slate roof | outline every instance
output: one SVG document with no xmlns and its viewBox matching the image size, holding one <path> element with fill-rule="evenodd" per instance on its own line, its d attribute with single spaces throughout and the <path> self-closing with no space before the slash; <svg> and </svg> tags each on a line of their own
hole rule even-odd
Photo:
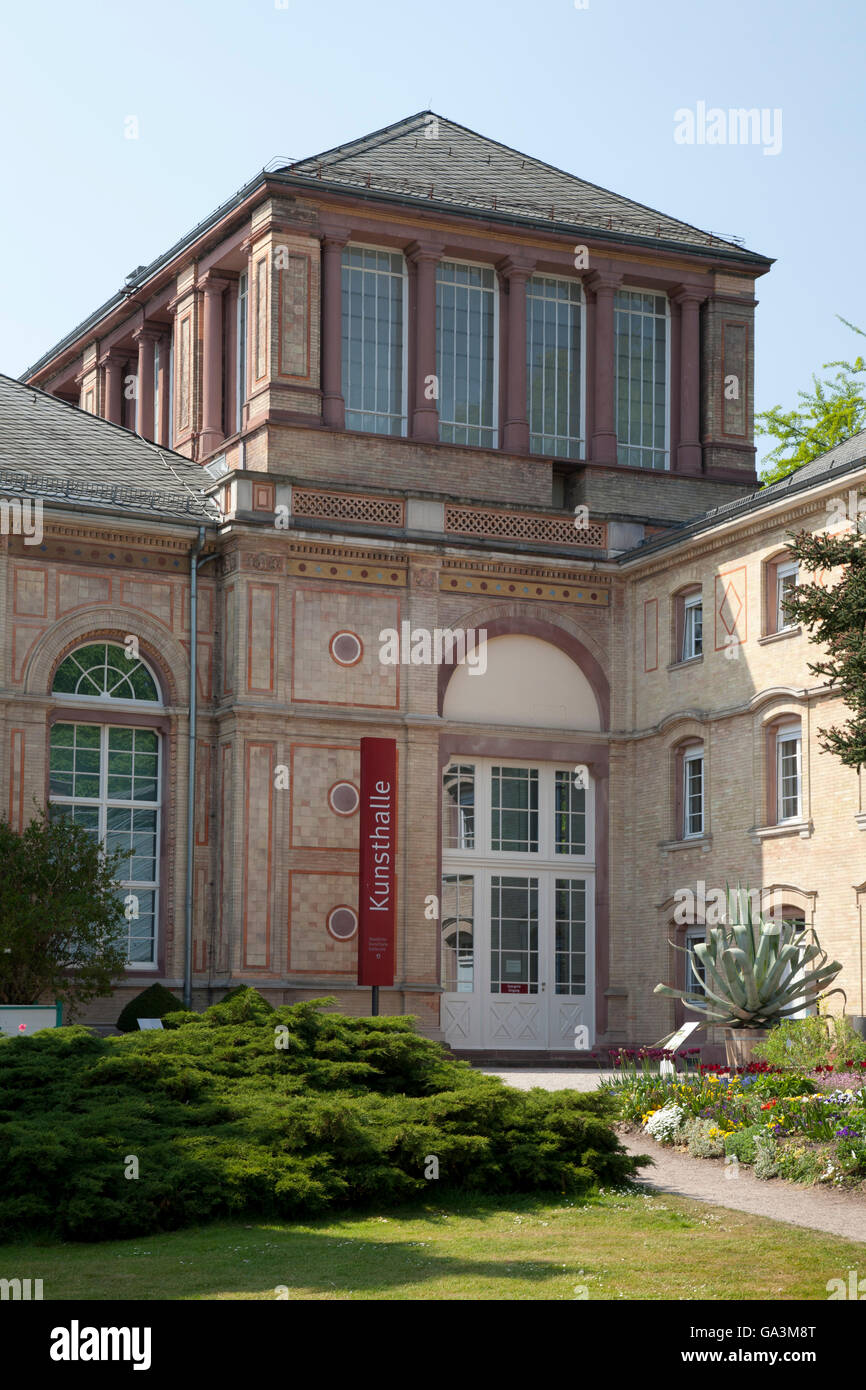
<svg viewBox="0 0 866 1390">
<path fill-rule="evenodd" d="M 371 189 L 430 204 L 491 212 L 620 236 L 637 236 L 703 250 L 726 251 L 769 265 L 771 259 L 746 251 L 743 247 L 600 187 L 428 111 L 421 112 L 371 134 L 305 160 L 292 163 L 279 172 L 354 189 Z"/>
<path fill-rule="evenodd" d="M 77 501 L 110 513 L 147 512 L 175 519 L 219 520 L 219 512 L 214 500 L 206 497 L 203 488 L 212 482 L 201 466 L 172 451 L 150 443 L 134 433 L 37 389 L 0 373 L 0 496 L 29 495 L 51 500 Z"/>
<path fill-rule="evenodd" d="M 650 552 L 664 549 L 712 527 L 751 512 L 758 512 L 766 507 L 831 480 L 836 477 L 841 478 L 866 467 L 866 431 L 864 429 L 777 482 L 704 512 L 673 528 L 662 536 L 653 539 L 618 557 L 618 563 L 625 563 Z"/>
</svg>

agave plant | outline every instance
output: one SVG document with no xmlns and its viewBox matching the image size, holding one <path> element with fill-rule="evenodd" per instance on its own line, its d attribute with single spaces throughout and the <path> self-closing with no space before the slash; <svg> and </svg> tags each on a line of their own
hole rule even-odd
<svg viewBox="0 0 866 1390">
<path fill-rule="evenodd" d="M 790 922 L 775 922 L 753 913 L 750 893 L 738 889 L 736 893 L 727 890 L 727 924 L 707 927 L 706 940 L 688 949 L 671 944 L 692 958 L 696 977 L 704 976 L 702 993 L 658 983 L 653 993 L 682 999 L 691 1010 L 705 1014 L 706 1022 L 731 1028 L 766 1028 L 814 1003 L 842 969 L 839 961 L 829 961 L 813 930 L 803 931 Z"/>
</svg>

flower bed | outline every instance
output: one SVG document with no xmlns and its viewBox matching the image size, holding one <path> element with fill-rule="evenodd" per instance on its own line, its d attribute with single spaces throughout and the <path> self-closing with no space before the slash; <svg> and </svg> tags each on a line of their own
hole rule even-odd
<svg viewBox="0 0 866 1390">
<path fill-rule="evenodd" d="M 848 1186 L 866 1181 L 866 1063 L 847 1060 L 796 1070 L 755 1062 L 743 1068 L 697 1065 L 694 1054 L 676 1061 L 686 1067 L 673 1075 L 660 1075 L 656 1065 L 666 1055 L 649 1048 L 633 1053 L 618 1052 L 610 1057 L 616 1076 L 600 1084 L 616 1098 L 621 1119 L 638 1126 L 660 1143 L 683 1148 L 696 1157 L 725 1157 L 727 1161 L 752 1165 L 758 1178 L 782 1177 L 802 1183 L 824 1182 Z"/>
</svg>

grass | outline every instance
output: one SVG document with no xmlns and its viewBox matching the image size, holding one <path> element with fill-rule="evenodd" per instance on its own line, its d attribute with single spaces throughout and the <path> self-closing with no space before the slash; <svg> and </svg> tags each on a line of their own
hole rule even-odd
<svg viewBox="0 0 866 1390">
<path fill-rule="evenodd" d="M 220 1223 L 147 1238 L 93 1244 L 31 1243 L 0 1246 L 0 1278 L 42 1278 L 45 1299 L 273 1300 L 278 1297 L 307 1300 L 572 1300 L 576 1298 L 642 1300 L 827 1300 L 826 1281 L 842 1277 L 862 1259 L 863 1245 L 832 1236 L 681 1198 L 628 1191 L 571 1200 L 554 1194 L 496 1199 L 469 1198 L 389 1210 L 386 1215 L 363 1213 L 300 1223 Z"/>
</svg>

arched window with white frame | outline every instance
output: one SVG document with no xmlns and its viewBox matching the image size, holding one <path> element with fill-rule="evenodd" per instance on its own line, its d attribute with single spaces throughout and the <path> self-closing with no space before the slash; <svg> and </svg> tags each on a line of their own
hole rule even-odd
<svg viewBox="0 0 866 1390">
<path fill-rule="evenodd" d="M 127 959 L 130 966 L 144 967 L 157 965 L 157 932 L 159 916 L 159 870 L 161 819 L 162 751 L 159 731 L 140 722 L 140 711 L 158 709 L 162 703 L 157 679 L 145 661 L 114 641 L 87 642 L 66 655 L 56 669 L 51 692 L 56 702 L 49 735 L 49 814 L 70 816 L 111 853 L 119 849 L 123 854 L 117 888 L 125 906 Z"/>
</svg>

